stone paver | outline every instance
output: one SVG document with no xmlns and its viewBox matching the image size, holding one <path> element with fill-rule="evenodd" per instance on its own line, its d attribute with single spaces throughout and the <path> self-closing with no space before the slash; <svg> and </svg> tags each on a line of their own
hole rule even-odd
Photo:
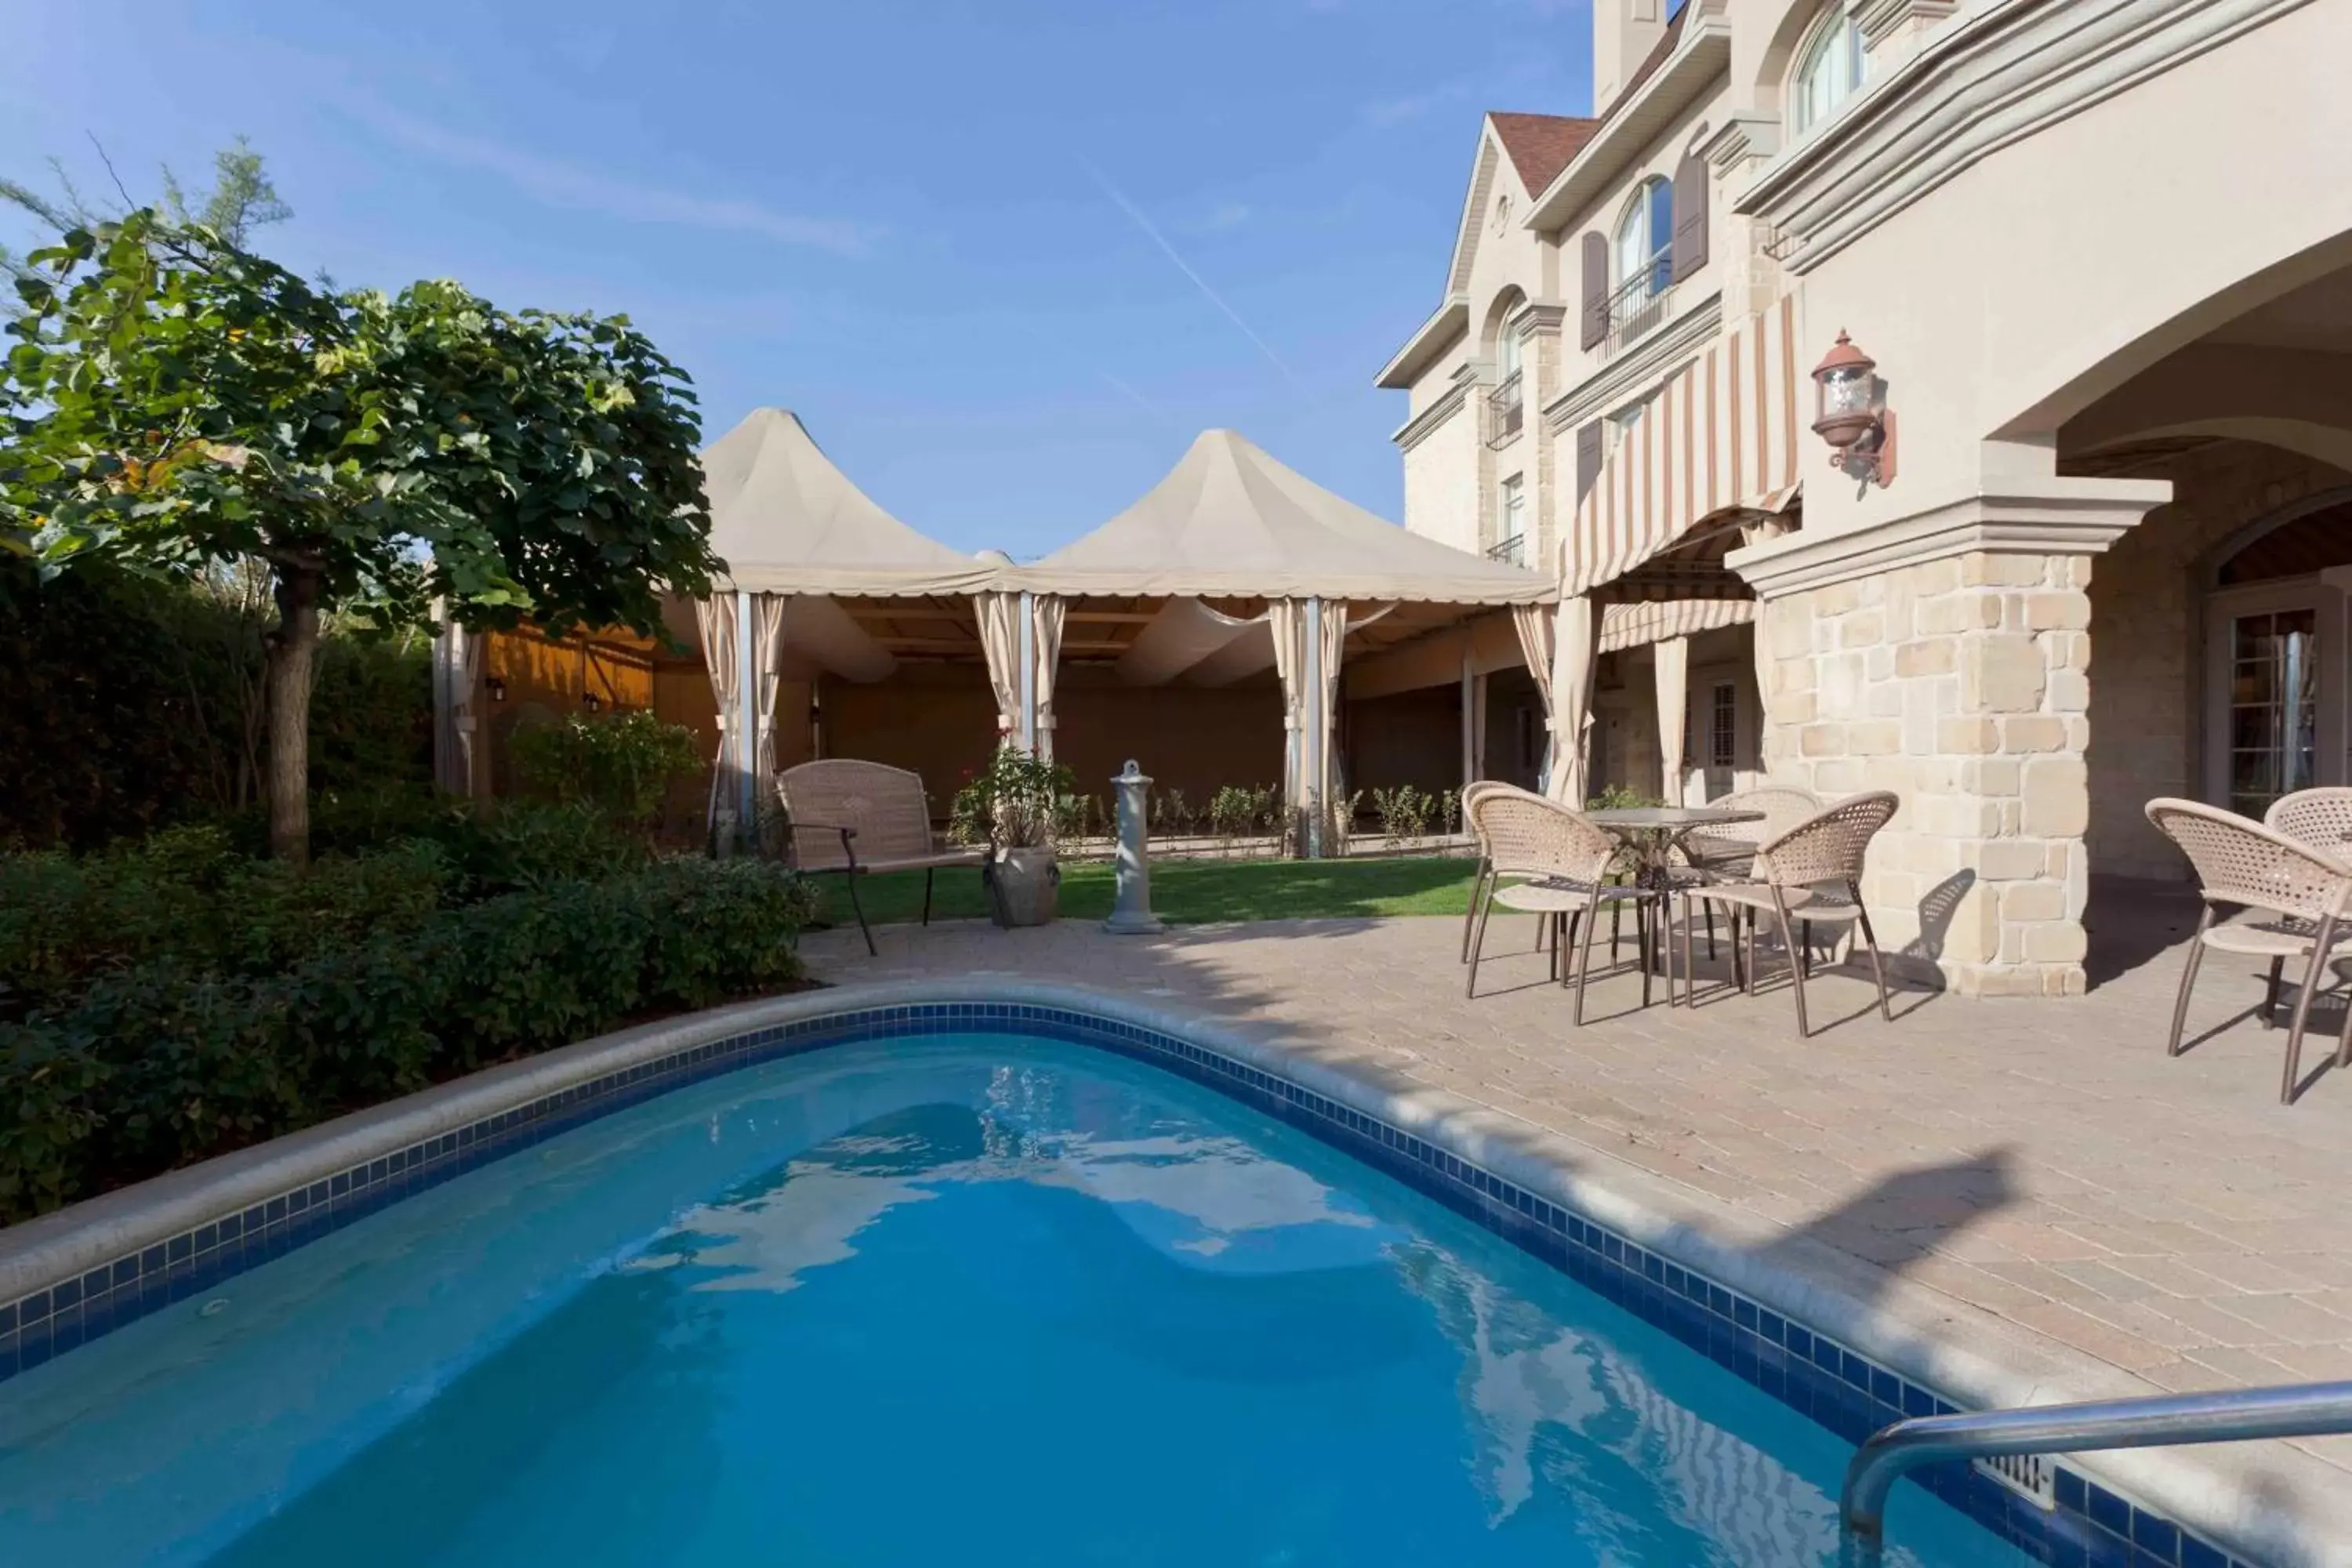
<svg viewBox="0 0 2352 1568">
<path fill-rule="evenodd" d="M 1816 1037 L 1800 1042 L 1785 984 L 1753 998 L 1718 987 L 1696 1009 L 1643 1007 L 1630 973 L 1596 981 L 1580 1030 L 1522 921 L 1496 921 L 1476 999 L 1465 1000 L 1455 920 L 1352 920 L 1181 928 L 1155 938 L 1108 938 L 1088 921 L 1011 932 L 975 923 L 884 930 L 880 958 L 867 959 L 854 930 L 814 933 L 805 949 L 818 975 L 840 983 L 965 973 L 1009 974 L 1130 992 L 1255 1031 L 1275 1031 L 1520 1117 L 1626 1161 L 1739 1222 L 1801 1235 L 2169 1390 L 2343 1375 L 2352 1367 L 2352 1072 L 2324 1070 L 2341 1016 L 2341 988 L 2315 1003 L 2301 1102 L 2275 1103 L 2283 1037 L 2249 1016 L 2262 988 L 2250 963 L 2208 961 L 2189 1019 L 2193 1050 L 2168 1059 L 2161 1048 L 2181 953 L 2166 945 L 2189 917 L 2151 895 L 2104 922 L 2119 951 L 2092 956 L 2096 989 L 2074 999 L 1978 1000 L 1906 990 L 1883 1024 L 1858 973 L 1825 971 L 1811 991 Z M 2352 1469 L 2352 1438 L 2301 1445 L 2330 1463 Z"/>
</svg>

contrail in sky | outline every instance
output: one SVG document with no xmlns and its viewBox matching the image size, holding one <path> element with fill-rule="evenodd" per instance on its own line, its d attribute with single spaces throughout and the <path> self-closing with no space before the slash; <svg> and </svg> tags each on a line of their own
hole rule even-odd
<svg viewBox="0 0 2352 1568">
<path fill-rule="evenodd" d="M 1259 333 L 1193 268 L 1151 221 L 1092 163 L 1080 156 L 1076 161 L 1099 187 L 1170 258 L 1210 302 L 1238 328 L 1285 376 L 1297 384 L 1299 378 Z"/>
</svg>

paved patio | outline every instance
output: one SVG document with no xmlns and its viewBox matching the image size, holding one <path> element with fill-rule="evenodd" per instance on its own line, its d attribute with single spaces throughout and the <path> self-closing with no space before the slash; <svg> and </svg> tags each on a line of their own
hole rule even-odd
<svg viewBox="0 0 2352 1568">
<path fill-rule="evenodd" d="M 866 958 L 855 929 L 815 933 L 806 945 L 816 973 L 835 983 L 988 973 L 1120 990 L 1312 1048 L 1318 1058 L 1442 1089 L 1553 1131 L 1672 1185 L 1700 1225 L 1748 1246 L 1806 1237 L 1843 1257 L 1843 1285 L 1979 1308 L 2014 1330 L 2164 1390 L 2352 1377 L 2352 1073 L 2326 1070 L 2343 1008 L 2341 987 L 2315 1005 L 2301 1102 L 2276 1104 L 2283 1032 L 2265 1031 L 2252 1015 L 2262 987 L 2250 962 L 2209 959 L 2189 1018 L 2193 1050 L 2169 1060 L 2161 1048 L 2194 903 L 2174 889 L 2118 886 L 2094 896 L 2091 994 L 2070 1000 L 1972 1001 L 1915 989 L 1898 993 L 1893 1024 L 1879 1021 L 1863 973 L 1826 971 L 1810 991 L 1816 1037 L 1799 1041 L 1785 983 L 1752 999 L 1720 986 L 1696 1009 L 1643 1007 L 1631 973 L 1596 981 L 1581 1030 L 1531 947 L 1531 922 L 1496 917 L 1476 999 L 1465 998 L 1454 919 L 1280 922 L 1186 928 L 1155 938 L 1108 938 L 1087 921 L 1013 932 L 977 923 L 883 930 L 879 959 Z M 2330 1466 L 2352 1470 L 2352 1437 L 2299 1445 Z"/>
</svg>

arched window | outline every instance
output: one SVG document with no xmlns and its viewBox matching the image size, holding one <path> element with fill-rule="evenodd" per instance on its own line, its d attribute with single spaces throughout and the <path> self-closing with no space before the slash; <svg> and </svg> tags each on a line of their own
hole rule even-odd
<svg viewBox="0 0 2352 1568">
<path fill-rule="evenodd" d="M 1622 300 L 1637 301 L 1662 292 L 1672 279 L 1673 194 L 1671 183 L 1662 177 L 1653 176 L 1644 181 L 1630 199 L 1619 222 L 1613 244 L 1616 286 Z"/>
<path fill-rule="evenodd" d="M 1816 26 L 1800 54 L 1790 89 L 1790 124 L 1793 133 L 1803 134 L 1858 90 L 1864 79 L 1865 59 L 1861 29 L 1843 6 L 1833 0 L 1828 15 Z"/>
</svg>

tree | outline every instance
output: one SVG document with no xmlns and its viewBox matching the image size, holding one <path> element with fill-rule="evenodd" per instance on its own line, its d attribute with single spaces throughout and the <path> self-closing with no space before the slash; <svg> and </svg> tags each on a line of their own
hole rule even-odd
<svg viewBox="0 0 2352 1568">
<path fill-rule="evenodd" d="M 705 593 L 713 569 L 698 458 L 698 423 L 687 377 L 623 318 L 502 311 L 451 281 L 422 281 L 396 295 L 327 292 L 199 225 L 179 225 L 144 208 L 116 221 L 77 228 L 28 258 L 0 389 L 0 536 L 52 572 L 97 557 L 145 572 L 187 577 L 224 563 L 258 562 L 269 571 L 277 615 L 267 658 L 270 832 L 274 855 L 308 858 L 308 708 L 321 614 L 340 606 L 388 626 L 425 620 L 434 602 L 468 626 L 510 626 L 526 615 L 558 634 L 582 623 L 657 631 L 663 592 Z"/>
<path fill-rule="evenodd" d="M 211 188 L 192 200 L 168 163 L 162 168 L 164 209 L 178 225 L 203 224 L 236 247 L 247 247 L 254 229 L 290 219 L 294 210 L 281 199 L 266 171 L 265 159 L 241 133 L 230 147 L 214 153 L 215 180 Z M 59 158 L 47 160 L 58 195 L 48 196 L 16 181 L 0 177 L 0 203 L 18 207 L 57 236 L 122 216 L 122 211 L 93 205 L 82 193 Z M 26 264 L 4 246 L 0 246 L 0 271 L 25 276 Z"/>
</svg>

